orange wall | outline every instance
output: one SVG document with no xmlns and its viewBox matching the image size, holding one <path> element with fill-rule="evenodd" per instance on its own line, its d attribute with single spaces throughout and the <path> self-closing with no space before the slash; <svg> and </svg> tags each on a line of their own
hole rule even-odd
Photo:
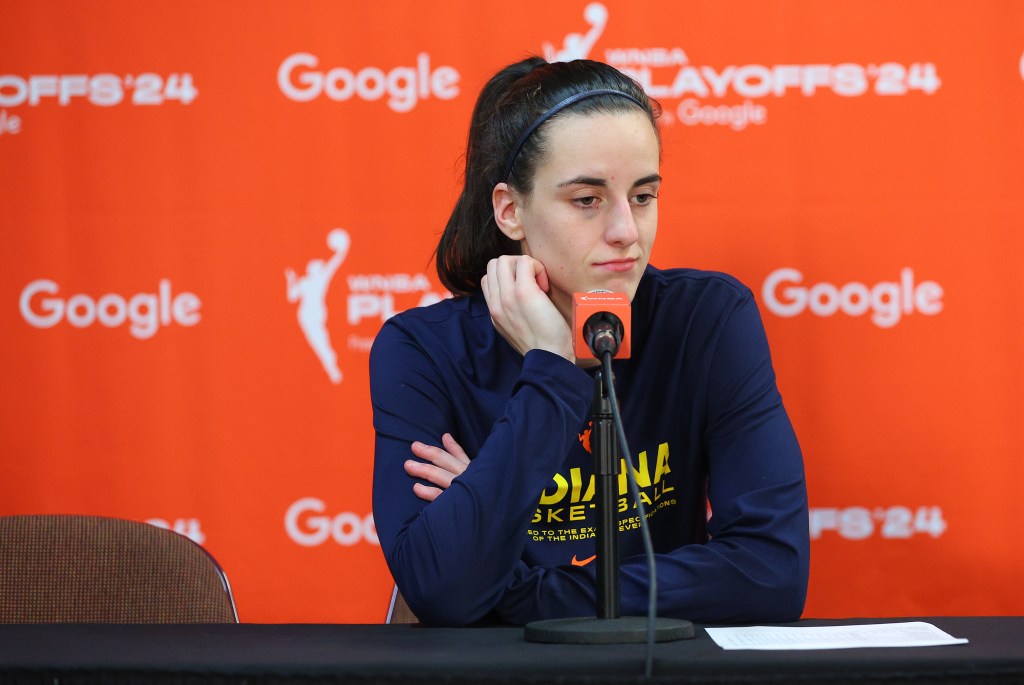
<svg viewBox="0 0 1024 685">
<path fill-rule="evenodd" d="M 812 575 L 807 617 L 1024 613 L 1020 502 L 1024 477 L 1024 362 L 1024 6 L 1016 2 L 708 1 L 641 6 L 620 0 L 487 4 L 186 2 L 158 5 L 112 0 L 72 4 L 51 0 L 0 7 L 0 228 L 5 248 L 0 255 L 0 513 L 83 512 L 162 522 L 203 542 L 228 570 L 243 621 L 370 622 L 382 620 L 390 583 L 374 533 L 370 508 L 372 445 L 367 374 L 367 348 L 387 315 L 444 296 L 429 259 L 456 192 L 469 113 L 480 86 L 496 69 L 527 54 L 590 56 L 632 71 L 665 106 L 662 221 L 654 264 L 726 270 L 757 292 L 783 394 L 805 451 L 812 515 Z M 304 279 L 310 259 L 328 260 L 337 249 L 342 262 L 330 279 Z M 300 323 L 327 335 L 308 340 Z"/>
</svg>

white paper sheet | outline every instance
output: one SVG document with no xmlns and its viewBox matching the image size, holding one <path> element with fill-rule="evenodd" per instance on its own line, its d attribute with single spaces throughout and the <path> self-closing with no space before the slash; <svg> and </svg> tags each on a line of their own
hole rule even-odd
<svg viewBox="0 0 1024 685">
<path fill-rule="evenodd" d="M 768 627 L 761 626 L 726 628 L 706 628 L 707 633 L 722 649 L 789 650 L 834 649 L 874 647 L 906 647 L 947 645 L 968 643 L 967 639 L 955 638 L 931 624 L 923 622 L 902 622 L 894 623 L 836 626 Z"/>
</svg>

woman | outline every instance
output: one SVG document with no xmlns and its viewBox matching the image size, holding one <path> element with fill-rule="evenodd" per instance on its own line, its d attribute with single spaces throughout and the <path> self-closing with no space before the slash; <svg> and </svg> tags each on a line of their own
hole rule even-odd
<svg viewBox="0 0 1024 685">
<path fill-rule="evenodd" d="M 546 618 L 595 615 L 594 496 L 588 422 L 595 360 L 575 359 L 570 328 L 572 293 L 600 289 L 627 293 L 632 303 L 632 357 L 613 361 L 618 397 L 657 556 L 658 614 L 700 621 L 787 621 L 800 617 L 806 592 L 809 553 L 806 493 L 800 449 L 780 399 L 760 318 L 751 291 L 726 275 L 682 269 L 661 271 L 647 264 L 657 228 L 660 148 L 655 107 L 636 83 L 608 65 L 586 60 L 551 64 L 535 57 L 503 68 L 483 89 L 472 116 L 464 188 L 437 248 L 438 273 L 457 298 L 394 316 L 383 326 L 370 355 L 375 430 L 374 516 L 382 548 L 397 585 L 419 619 L 435 625 L 464 625 L 492 619 L 516 624 Z M 647 607 L 647 573 L 635 506 L 622 475 L 619 491 L 622 614 L 643 615 Z"/>
</svg>

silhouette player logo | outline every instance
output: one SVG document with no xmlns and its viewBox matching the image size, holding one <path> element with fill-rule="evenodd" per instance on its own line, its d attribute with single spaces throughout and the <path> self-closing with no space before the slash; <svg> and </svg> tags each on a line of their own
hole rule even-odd
<svg viewBox="0 0 1024 685">
<path fill-rule="evenodd" d="M 326 297 L 331 281 L 348 253 L 351 241 L 348 233 L 344 229 L 336 228 L 329 232 L 326 241 L 333 254 L 328 260 L 314 259 L 307 264 L 305 275 L 298 277 L 293 269 L 285 269 L 288 302 L 298 302 L 297 317 L 299 326 L 332 382 L 338 385 L 342 380 L 342 373 L 338 365 L 337 355 L 332 346 L 326 324 L 328 315 Z"/>
<path fill-rule="evenodd" d="M 592 454 L 591 443 L 591 438 L 593 425 L 593 421 L 588 421 L 587 426 L 584 430 L 578 433 L 578 439 L 585 451 Z"/>
<path fill-rule="evenodd" d="M 550 62 L 562 61 L 562 62 L 588 58 L 591 49 L 603 32 L 608 20 L 608 10 L 604 5 L 598 2 L 592 2 L 586 6 L 583 16 L 589 27 L 586 33 L 570 33 L 565 36 L 562 48 L 558 49 L 551 42 L 544 42 L 543 51 L 545 59 Z"/>
</svg>

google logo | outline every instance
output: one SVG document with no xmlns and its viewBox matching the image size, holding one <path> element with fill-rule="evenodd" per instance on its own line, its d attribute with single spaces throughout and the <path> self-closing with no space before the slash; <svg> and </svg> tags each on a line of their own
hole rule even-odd
<svg viewBox="0 0 1024 685">
<path fill-rule="evenodd" d="M 916 312 L 930 316 L 942 312 L 944 289 L 934 281 L 915 282 L 913 269 L 903 268 L 898 281 L 883 281 L 870 286 L 862 282 L 852 281 L 840 286 L 827 282 L 821 282 L 808 286 L 802 285 L 805 276 L 794 268 L 781 268 L 772 272 L 765 280 L 762 290 L 762 298 L 769 311 L 781 317 L 794 317 L 808 311 L 820 317 L 832 316 L 840 312 L 855 317 L 871 313 L 871 319 L 878 327 L 887 328 L 895 326 L 903 316 Z"/>
</svg>

